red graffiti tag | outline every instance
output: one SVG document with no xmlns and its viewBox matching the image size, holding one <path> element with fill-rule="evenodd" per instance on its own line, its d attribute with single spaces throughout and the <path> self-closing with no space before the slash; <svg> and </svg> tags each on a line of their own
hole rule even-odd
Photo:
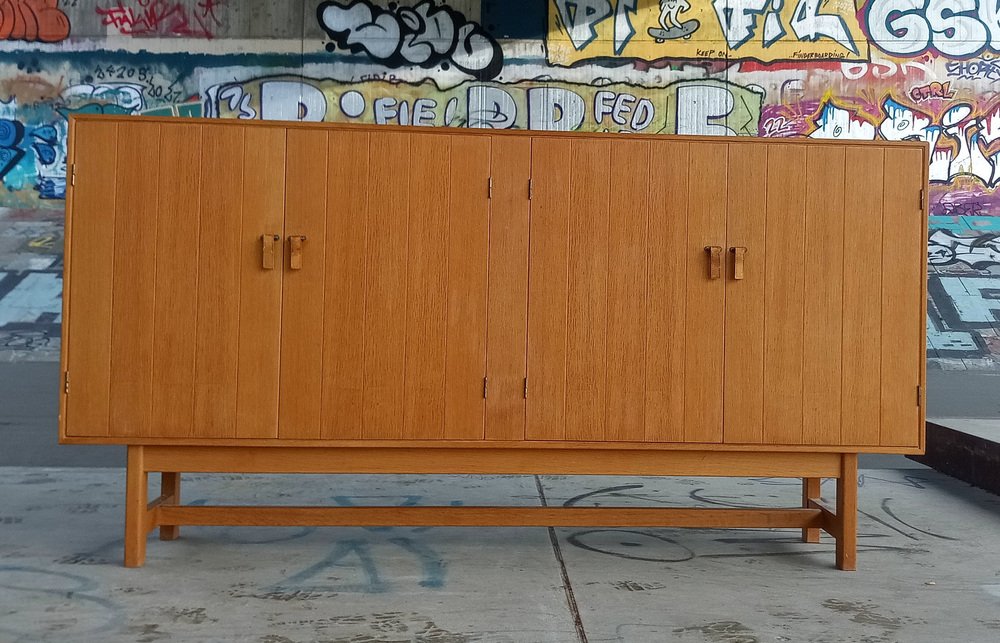
<svg viewBox="0 0 1000 643">
<path fill-rule="evenodd" d="M 937 82 L 933 82 L 927 85 L 915 87 L 910 91 L 910 97 L 917 102 L 921 102 L 932 99 L 953 99 L 955 95 L 950 86 L 951 81 L 943 83 Z"/>
<path fill-rule="evenodd" d="M 214 37 L 214 28 L 222 24 L 215 11 L 227 0 L 199 0 L 196 9 L 190 9 L 180 2 L 165 0 L 135 0 L 128 4 L 119 0 L 116 5 L 96 8 L 97 14 L 101 16 L 103 25 L 112 26 L 122 34 L 134 36 L 175 36 L 210 39 Z"/>
<path fill-rule="evenodd" d="M 0 40 L 18 40 L 32 42 L 52 43 L 61 41 L 68 37 L 70 32 L 70 20 L 57 5 L 58 0 L 0 0 Z"/>
</svg>

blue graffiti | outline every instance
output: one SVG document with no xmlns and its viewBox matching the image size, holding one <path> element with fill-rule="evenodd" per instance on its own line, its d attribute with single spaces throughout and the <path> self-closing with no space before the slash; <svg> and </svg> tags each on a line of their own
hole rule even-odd
<svg viewBox="0 0 1000 643">
<path fill-rule="evenodd" d="M 0 180 L 24 157 L 24 150 L 19 147 L 24 135 L 24 125 L 18 121 L 10 119 L 0 119 Z"/>
</svg>

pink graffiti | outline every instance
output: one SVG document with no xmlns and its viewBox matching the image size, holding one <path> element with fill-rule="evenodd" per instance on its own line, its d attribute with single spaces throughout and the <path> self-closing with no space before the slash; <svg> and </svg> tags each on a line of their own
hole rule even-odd
<svg viewBox="0 0 1000 643">
<path fill-rule="evenodd" d="M 102 17 L 102 25 L 111 26 L 124 35 L 137 36 L 174 36 L 211 39 L 215 37 L 215 29 L 222 24 L 216 13 L 218 9 L 226 4 L 227 0 L 199 0 L 195 8 L 190 9 L 180 2 L 167 0 L 133 0 L 129 2 L 118 0 L 117 4 L 107 7 L 97 7 L 95 12 Z"/>
</svg>

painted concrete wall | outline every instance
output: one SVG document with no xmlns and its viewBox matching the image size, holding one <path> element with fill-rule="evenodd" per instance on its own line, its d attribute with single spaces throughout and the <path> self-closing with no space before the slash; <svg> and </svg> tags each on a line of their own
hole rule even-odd
<svg viewBox="0 0 1000 643">
<path fill-rule="evenodd" d="M 393 2 L 297 0 L 286 2 L 215 0 L 1 0 L 0 11 L 0 207 L 55 214 L 64 207 L 66 117 L 73 112 L 168 114 L 213 117 L 659 133 L 929 141 L 933 146 L 929 262 L 932 268 L 928 324 L 930 367 L 1000 371 L 1000 96 L 1000 10 L 994 0 L 430 0 Z M 28 331 L 41 318 L 49 334 L 58 328 L 56 268 L 0 272 L 0 308 L 19 292 L 47 293 L 0 319 L 0 345 L 5 328 Z M 45 235 L 23 240 L 45 246 Z"/>
</svg>

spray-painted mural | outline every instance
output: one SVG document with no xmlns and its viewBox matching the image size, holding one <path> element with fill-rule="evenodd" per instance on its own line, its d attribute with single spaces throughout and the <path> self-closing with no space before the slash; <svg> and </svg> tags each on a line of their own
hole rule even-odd
<svg viewBox="0 0 1000 643">
<path fill-rule="evenodd" d="M 994 0 L 533 0 L 515 3 L 487 0 L 297 0 L 274 10 L 269 2 L 210 0 L 119 0 L 90 3 L 0 0 L 0 299 L 0 343 L 14 343 L 26 355 L 38 346 L 50 350 L 59 319 L 50 288 L 59 266 L 58 249 L 59 213 L 64 204 L 66 119 L 74 112 L 91 112 L 498 128 L 927 141 L 931 147 L 929 354 L 932 367 L 1000 371 L 1000 97 L 1000 9 Z"/>
</svg>

